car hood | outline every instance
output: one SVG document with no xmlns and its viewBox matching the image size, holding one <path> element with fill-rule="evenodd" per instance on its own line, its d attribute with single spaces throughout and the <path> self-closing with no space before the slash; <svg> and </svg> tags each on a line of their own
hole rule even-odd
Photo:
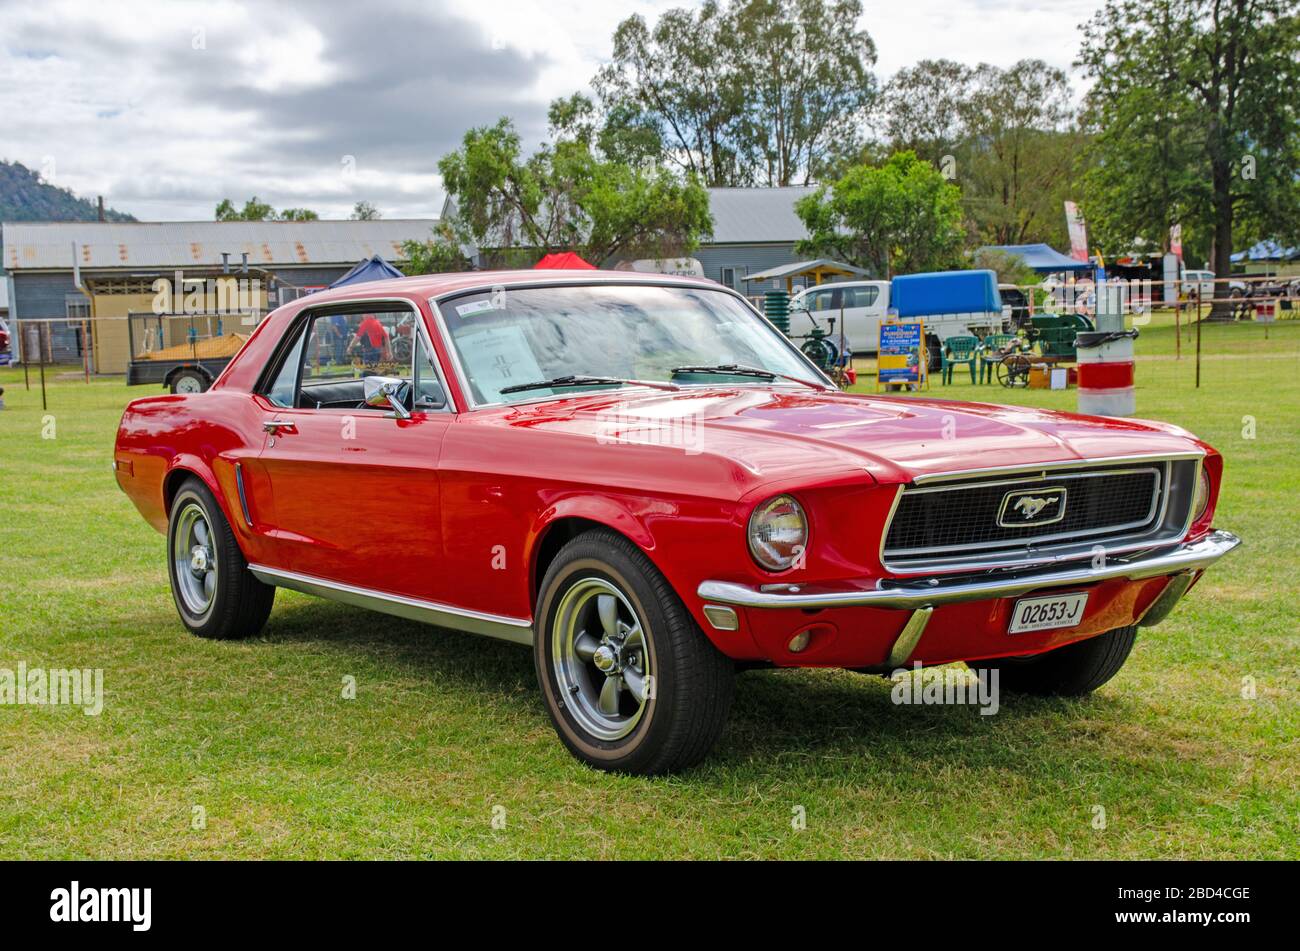
<svg viewBox="0 0 1300 951">
<path fill-rule="evenodd" d="M 1022 407 L 933 399 L 806 391 L 783 387 L 698 387 L 675 392 L 630 389 L 582 394 L 560 400 L 513 406 L 505 411 L 516 424 L 559 430 L 615 441 L 650 441 L 731 460 L 765 482 L 799 476 L 824 475 L 837 469 L 866 470 L 879 482 L 908 482 L 922 475 L 979 468 L 1071 462 L 1081 459 L 1197 451 L 1206 448 L 1187 432 L 1171 425 L 1135 419 L 1096 417 Z"/>
</svg>

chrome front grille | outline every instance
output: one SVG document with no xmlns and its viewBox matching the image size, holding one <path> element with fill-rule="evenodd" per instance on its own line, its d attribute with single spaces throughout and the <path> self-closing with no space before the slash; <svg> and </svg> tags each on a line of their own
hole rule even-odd
<svg viewBox="0 0 1300 951">
<path fill-rule="evenodd" d="M 975 565 L 1006 565 L 1085 555 L 1099 546 L 1109 549 L 1120 545 L 1147 544 L 1178 536 L 1185 528 L 1199 460 L 1159 460 L 1041 470 L 907 487 L 902 490 L 884 538 L 881 558 L 888 569 L 903 571 L 969 569 Z"/>
</svg>

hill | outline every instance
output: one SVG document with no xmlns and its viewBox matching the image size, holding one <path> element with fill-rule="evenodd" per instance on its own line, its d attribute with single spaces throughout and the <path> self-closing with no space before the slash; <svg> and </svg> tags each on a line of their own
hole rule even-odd
<svg viewBox="0 0 1300 951">
<path fill-rule="evenodd" d="M 38 173 L 19 163 L 0 161 L 0 221 L 95 221 L 99 217 L 95 202 L 75 196 L 71 191 L 42 182 Z M 110 221 L 135 221 L 134 216 L 107 209 L 104 217 Z"/>
</svg>

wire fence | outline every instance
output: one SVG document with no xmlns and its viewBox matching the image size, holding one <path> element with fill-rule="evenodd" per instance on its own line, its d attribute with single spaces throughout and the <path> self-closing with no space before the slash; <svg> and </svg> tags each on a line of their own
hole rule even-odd
<svg viewBox="0 0 1300 951">
<path fill-rule="evenodd" d="M 1042 352 L 1035 323 L 1051 315 L 1078 314 L 1094 322 L 1099 311 L 1122 314 L 1126 326 L 1140 331 L 1134 349 L 1143 379 L 1167 386 L 1194 388 L 1210 382 L 1264 386 L 1274 374 L 1300 371 L 1300 277 L 1242 276 L 1219 280 L 1196 276 L 1170 282 L 1143 279 L 1110 280 L 1100 285 L 1088 280 L 1003 287 L 1003 330 L 1031 343 L 1031 352 Z M 28 369 L 51 367 L 62 377 L 75 370 L 87 383 L 96 374 L 126 372 L 120 364 L 169 359 L 229 359 L 263 316 L 258 312 L 225 312 L 21 319 L 10 321 L 10 350 L 3 357 Z M 107 366 L 105 341 L 121 339 L 122 358 Z M 860 357 L 854 361 L 860 377 L 875 373 L 875 359 Z"/>
</svg>

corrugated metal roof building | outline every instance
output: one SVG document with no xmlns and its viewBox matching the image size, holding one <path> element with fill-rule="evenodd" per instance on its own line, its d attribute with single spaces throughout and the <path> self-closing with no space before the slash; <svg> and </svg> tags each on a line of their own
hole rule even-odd
<svg viewBox="0 0 1300 951">
<path fill-rule="evenodd" d="M 816 190 L 814 185 L 768 188 L 709 188 L 710 210 L 714 220 L 713 234 L 694 252 L 694 257 L 702 263 L 705 276 L 751 296 L 760 295 L 767 290 L 785 290 L 784 281 L 746 282 L 745 276 L 796 262 L 807 255 L 796 255 L 794 243 L 807 238 L 807 230 L 793 209 L 796 201 Z"/>
<path fill-rule="evenodd" d="M 429 239 L 436 219 L 381 219 L 369 221 L 271 221 L 124 223 L 120 222 L 21 222 L 0 224 L 0 258 L 9 291 L 11 321 L 68 318 L 52 327 L 50 354 L 56 360 L 80 361 L 83 346 L 92 345 L 98 372 L 124 372 L 126 357 L 125 327 L 114 326 L 109 319 L 145 308 L 154 295 L 149 286 L 159 277 L 216 275 L 228 264 L 231 271 L 241 272 L 246 258 L 250 276 L 261 281 L 261 306 L 272 307 L 307 290 L 324 287 L 363 260 L 377 254 L 390 261 L 400 259 L 403 241 Z M 81 320 L 93 309 L 96 335 L 103 329 L 102 339 L 84 340 Z M 77 271 L 94 298 L 93 305 L 77 287 L 74 278 L 74 257 Z"/>
</svg>

